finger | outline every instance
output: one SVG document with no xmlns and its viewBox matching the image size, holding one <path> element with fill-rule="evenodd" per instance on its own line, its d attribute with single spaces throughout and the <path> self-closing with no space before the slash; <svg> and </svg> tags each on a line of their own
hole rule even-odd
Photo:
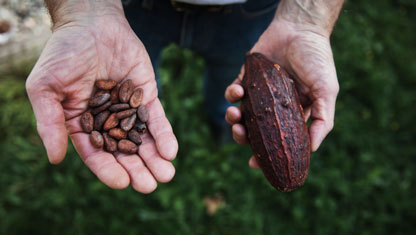
<svg viewBox="0 0 416 235">
<path fill-rule="evenodd" d="M 117 161 L 124 167 L 128 173 L 130 177 L 130 181 L 133 188 L 137 191 L 141 193 L 147 194 L 153 192 L 157 187 L 157 183 L 155 179 L 149 170 L 145 165 L 140 157 L 136 154 L 132 155 L 128 155 L 120 153 L 116 156 Z"/>
<path fill-rule="evenodd" d="M 317 99 L 313 102 L 311 112 L 311 116 L 312 122 L 309 128 L 311 139 L 311 149 L 313 152 L 318 149 L 323 140 L 332 129 L 334 124 L 335 100 L 330 98 L 325 99 Z"/>
<path fill-rule="evenodd" d="M 111 188 L 116 189 L 120 189 L 124 188 L 128 186 L 130 182 L 129 176 L 124 168 L 118 163 L 113 155 L 109 153 L 105 152 L 101 149 L 98 149 L 92 146 L 89 140 L 89 135 L 85 133 L 79 132 L 70 135 L 75 148 L 84 162 L 97 177 L 105 184 Z"/>
<path fill-rule="evenodd" d="M 65 157 L 67 148 L 68 138 L 65 125 L 65 120 L 63 108 L 60 102 L 61 99 L 53 92 L 40 89 L 33 90 L 32 88 L 28 88 L 28 94 L 33 108 L 37 123 L 37 130 L 41 138 L 46 149 L 49 161 L 53 164 L 59 164 Z"/>
<path fill-rule="evenodd" d="M 260 168 L 254 156 L 251 156 L 249 160 L 249 166 L 252 168 L 256 169 Z"/>
<path fill-rule="evenodd" d="M 227 122 L 228 123 L 231 125 L 238 123 L 241 121 L 241 112 L 239 108 L 234 106 L 227 107 L 226 114 L 225 118 Z"/>
<path fill-rule="evenodd" d="M 226 100 L 230 103 L 235 103 L 239 101 L 243 98 L 244 94 L 244 90 L 242 86 L 238 84 L 232 84 L 226 88 L 225 96 Z"/>
<path fill-rule="evenodd" d="M 161 157 L 159 153 L 156 148 L 155 142 L 151 136 L 146 132 L 142 137 L 142 143 L 139 147 L 139 154 L 157 181 L 162 182 L 169 182 L 173 177 L 175 173 L 175 168 L 171 162 Z"/>
<path fill-rule="evenodd" d="M 247 138 L 246 131 L 243 125 L 239 124 L 235 124 L 232 126 L 233 138 L 238 144 L 243 145 L 247 145 L 249 143 Z"/>
<path fill-rule="evenodd" d="M 157 150 L 162 157 L 167 160 L 173 160 L 176 156 L 178 149 L 178 143 L 171 126 L 168 120 L 165 115 L 164 111 L 159 99 L 155 99 L 155 100 L 147 105 L 149 113 L 149 119 L 147 123 L 148 128 L 151 134 L 154 139 L 156 144 Z"/>
</svg>

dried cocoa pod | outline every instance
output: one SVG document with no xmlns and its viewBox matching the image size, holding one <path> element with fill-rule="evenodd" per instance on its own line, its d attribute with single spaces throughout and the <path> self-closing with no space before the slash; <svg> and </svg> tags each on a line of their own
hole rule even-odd
<svg viewBox="0 0 416 235">
<path fill-rule="evenodd" d="M 110 101 L 114 104 L 119 103 L 119 90 L 121 85 L 119 83 L 111 90 L 110 97 Z"/>
<path fill-rule="evenodd" d="M 138 145 L 140 145 L 142 142 L 139 132 L 134 129 L 133 129 L 128 132 L 128 138 L 133 142 Z"/>
<path fill-rule="evenodd" d="M 147 122 L 148 120 L 148 110 L 146 106 L 144 105 L 140 105 L 137 110 L 137 114 L 141 122 Z"/>
<path fill-rule="evenodd" d="M 124 139 L 123 139 L 118 142 L 118 150 L 123 153 L 129 154 L 133 154 L 137 152 L 137 145 L 131 141 Z"/>
<path fill-rule="evenodd" d="M 128 117 L 134 114 L 135 112 L 136 114 L 136 109 L 127 109 L 129 110 L 125 110 L 117 113 L 117 118 L 119 119 L 123 119 Z"/>
<path fill-rule="evenodd" d="M 135 129 L 136 127 L 138 132 L 143 133 L 145 132 L 147 128 L 146 124 L 142 122 L 138 119 L 136 119 L 136 121 L 134 125 L 134 127 Z"/>
<path fill-rule="evenodd" d="M 96 107 L 101 105 L 108 101 L 110 97 L 110 94 L 106 93 L 100 95 L 94 96 L 91 98 L 90 99 L 88 103 L 90 107 Z"/>
<path fill-rule="evenodd" d="M 245 95 L 242 100 L 241 108 L 245 127 L 247 128 L 248 138 L 256 160 L 269 182 L 278 190 L 284 192 L 289 192 L 301 186 L 307 177 L 311 151 L 309 134 L 307 128 L 304 118 L 303 110 L 294 83 L 284 69 L 270 61 L 264 56 L 258 53 L 255 53 L 246 55 L 245 68 L 245 74 L 242 83 L 244 89 Z"/>
<path fill-rule="evenodd" d="M 141 104 L 143 96 L 143 89 L 141 88 L 137 88 L 133 93 L 130 99 L 130 101 L 129 103 L 132 108 L 137 108 Z"/>
<path fill-rule="evenodd" d="M 84 112 L 81 116 L 80 123 L 82 128 L 84 132 L 89 133 L 92 131 L 93 131 L 94 119 L 94 118 L 90 111 L 89 113 L 88 111 L 86 112 Z"/>
<path fill-rule="evenodd" d="M 98 88 L 104 90 L 110 90 L 116 86 L 117 84 L 117 82 L 111 79 L 106 80 L 102 79 L 98 80 L 96 80 L 95 85 Z"/>
<path fill-rule="evenodd" d="M 113 128 L 109 130 L 108 134 L 112 137 L 118 140 L 123 139 L 127 137 L 127 132 L 119 128 Z"/>
<path fill-rule="evenodd" d="M 90 135 L 90 141 L 91 143 L 94 147 L 99 148 L 103 147 L 104 143 L 104 141 L 103 137 L 100 132 L 96 131 L 92 131 Z"/>
<path fill-rule="evenodd" d="M 120 122 L 120 126 L 124 131 L 128 131 L 133 128 L 134 125 L 136 120 L 136 114 L 135 114 L 131 115 L 131 116 L 124 119 Z"/>
<path fill-rule="evenodd" d="M 107 131 L 115 127 L 119 124 L 119 120 L 116 116 L 116 113 L 112 113 L 114 114 L 111 114 L 105 122 L 104 125 L 103 129 Z"/>
<path fill-rule="evenodd" d="M 125 110 L 130 108 L 130 105 L 129 104 L 121 103 L 119 104 L 114 104 L 109 107 L 109 110 L 112 112 L 117 112 Z"/>
<path fill-rule="evenodd" d="M 128 79 L 122 83 L 119 90 L 119 100 L 123 103 L 127 103 L 129 100 L 134 90 L 133 84 L 131 80 L 129 79 Z"/>
<path fill-rule="evenodd" d="M 110 137 L 108 133 L 103 133 L 104 142 L 105 146 L 105 150 L 112 153 L 117 151 L 117 141 L 111 137 Z"/>
<path fill-rule="evenodd" d="M 110 115 L 110 111 L 106 110 L 108 111 L 104 111 L 95 116 L 94 121 L 94 129 L 97 130 L 101 130 L 105 122 L 109 116 Z"/>
<path fill-rule="evenodd" d="M 108 101 L 102 105 L 91 110 L 91 113 L 95 115 L 102 112 L 103 111 L 110 107 L 112 103 L 110 102 L 112 101 Z"/>
</svg>

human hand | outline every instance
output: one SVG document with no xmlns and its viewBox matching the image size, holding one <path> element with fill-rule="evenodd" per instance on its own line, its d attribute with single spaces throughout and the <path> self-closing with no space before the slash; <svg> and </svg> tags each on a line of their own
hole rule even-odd
<svg viewBox="0 0 416 235">
<path fill-rule="evenodd" d="M 312 119 L 309 129 L 311 141 L 311 150 L 316 151 L 323 140 L 333 127 L 336 97 L 339 89 L 336 72 L 329 40 L 329 35 L 308 25 L 299 25 L 280 19 L 275 19 L 268 28 L 262 35 L 250 52 L 258 52 L 263 54 L 268 58 L 286 69 L 290 74 L 294 75 L 295 83 L 300 96 L 305 116 L 305 120 Z M 226 114 L 226 120 L 232 127 L 234 141 L 240 144 L 248 144 L 246 130 L 241 123 L 241 110 L 237 107 L 228 107 Z M 231 104 L 240 101 L 244 95 L 244 90 L 241 84 L 242 79 L 244 75 L 244 66 L 239 76 L 226 90 L 225 97 Z M 252 156 L 249 162 L 250 167 L 258 168 L 258 164 Z"/>
<path fill-rule="evenodd" d="M 64 159 L 67 148 L 68 134 L 83 161 L 100 180 L 111 188 L 119 189 L 127 187 L 131 183 L 132 187 L 139 192 L 149 193 L 155 190 L 158 182 L 168 182 L 174 177 L 175 169 L 171 162 L 177 154 L 178 144 L 157 95 L 157 89 L 152 65 L 144 46 L 131 29 L 124 16 L 121 4 L 115 4 L 96 15 L 88 13 L 82 14 L 78 10 L 72 19 L 63 17 L 66 22 L 55 22 L 54 31 L 26 82 L 27 91 L 36 117 L 38 132 L 46 149 L 49 160 L 52 164 L 58 164 Z M 143 135 L 138 154 L 128 155 L 119 153 L 115 156 L 101 149 L 97 149 L 90 144 L 89 135 L 83 132 L 80 125 L 80 116 L 87 108 L 87 104 L 92 92 L 95 80 L 109 78 L 120 81 L 130 78 L 135 86 L 143 88 L 144 93 L 142 102 L 147 105 L 149 112 L 148 128 L 149 132 Z"/>
</svg>

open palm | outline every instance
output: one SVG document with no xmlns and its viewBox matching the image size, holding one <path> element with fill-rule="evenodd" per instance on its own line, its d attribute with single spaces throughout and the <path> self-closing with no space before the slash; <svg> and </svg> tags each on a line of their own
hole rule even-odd
<svg viewBox="0 0 416 235">
<path fill-rule="evenodd" d="M 175 170 L 171 162 L 175 158 L 178 148 L 178 144 L 157 95 L 157 90 L 153 68 L 148 55 L 143 45 L 133 32 L 124 17 L 99 17 L 85 24 L 81 22 L 70 22 L 61 26 L 54 31 L 29 77 L 26 84 L 28 94 L 36 116 L 38 132 L 46 148 L 50 163 L 59 164 L 65 157 L 67 146 L 67 136 L 69 135 L 77 151 L 87 166 L 96 174 L 99 179 L 111 188 L 124 188 L 131 184 L 135 190 L 144 193 L 152 192 L 157 186 L 157 182 L 167 182 L 173 177 Z M 115 156 L 100 149 L 94 148 L 90 143 L 88 135 L 81 130 L 80 123 L 80 116 L 87 108 L 87 102 L 92 93 L 95 80 L 109 78 L 119 81 L 131 79 L 136 87 L 140 87 L 144 89 L 143 103 L 147 105 L 149 112 L 148 128 L 150 133 L 146 133 L 142 138 L 143 142 L 139 149 L 139 154 L 133 155 L 118 154 Z"/>
</svg>

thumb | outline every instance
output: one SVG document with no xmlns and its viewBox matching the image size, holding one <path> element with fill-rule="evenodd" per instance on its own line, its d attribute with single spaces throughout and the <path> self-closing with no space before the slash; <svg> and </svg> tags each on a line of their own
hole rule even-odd
<svg viewBox="0 0 416 235">
<path fill-rule="evenodd" d="M 45 89 L 34 88 L 27 85 L 26 87 L 34 112 L 37 122 L 37 130 L 41 138 L 46 149 L 49 161 L 53 164 L 59 164 L 64 159 L 66 152 L 68 142 L 67 133 L 65 125 L 65 119 L 62 105 L 58 96 L 55 92 Z"/>
</svg>

